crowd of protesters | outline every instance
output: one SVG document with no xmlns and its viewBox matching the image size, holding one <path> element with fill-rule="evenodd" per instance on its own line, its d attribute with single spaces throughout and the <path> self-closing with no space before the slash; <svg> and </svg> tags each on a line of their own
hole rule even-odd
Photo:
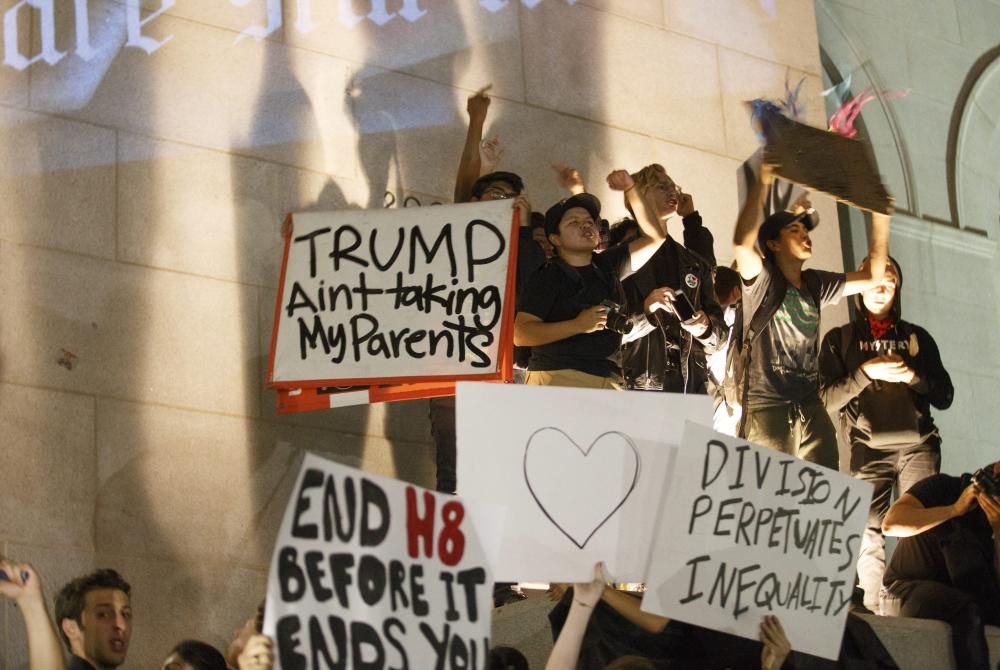
<svg viewBox="0 0 1000 670">
<path fill-rule="evenodd" d="M 888 255 L 889 216 L 872 212 L 867 258 L 856 271 L 832 272 L 802 268 L 813 254 L 810 232 L 819 221 L 807 198 L 800 198 L 789 211 L 764 212 L 776 168 L 765 154 L 734 226 L 731 267 L 716 267 L 715 239 L 686 193 L 661 164 L 652 163 L 634 172 L 618 169 L 606 176 L 609 188 L 622 194 L 624 217 L 610 225 L 602 216 L 602 203 L 588 191 L 580 171 L 559 162 L 552 166 L 569 196 L 535 213 L 520 175 L 495 169 L 501 154 L 498 141 L 483 139 L 490 98 L 478 93 L 468 101 L 469 127 L 455 185 L 455 202 L 510 199 L 521 221 L 514 334 L 516 381 L 524 384 L 713 395 L 716 429 L 828 468 L 838 469 L 838 440 L 850 451 L 849 474 L 874 484 L 874 495 L 859 558 L 856 609 L 877 614 L 941 619 L 951 624 L 959 668 L 989 668 L 983 624 L 1000 624 L 1000 462 L 959 478 L 940 474 L 940 437 L 929 408 L 947 409 L 954 391 L 932 336 L 901 317 L 902 268 Z M 779 619 L 766 615 L 760 625 L 760 642 L 742 640 L 642 612 L 636 595 L 608 586 L 600 564 L 591 583 L 551 586 L 554 649 L 545 668 L 794 667 L 793 654 Z M 99 570 L 64 585 L 55 599 L 55 627 L 51 624 L 40 578 L 30 565 L 0 561 L 0 594 L 17 602 L 27 630 L 31 669 L 107 670 L 125 663 L 132 627 L 129 584 L 113 569 Z M 192 639 L 164 651 L 163 670 L 269 669 L 275 661 L 271 640 L 261 634 L 262 611 L 247 620 L 224 652 Z M 431 400 L 431 426 L 437 449 L 438 491 L 455 492 L 455 399 Z M 819 339 L 822 308 L 855 295 L 854 319 Z M 500 647 L 492 651 L 490 668 L 527 668 L 518 651 Z M 498 584 L 493 595 L 497 607 L 526 597 L 513 584 Z M 903 538 L 886 567 L 884 534 Z"/>
</svg>

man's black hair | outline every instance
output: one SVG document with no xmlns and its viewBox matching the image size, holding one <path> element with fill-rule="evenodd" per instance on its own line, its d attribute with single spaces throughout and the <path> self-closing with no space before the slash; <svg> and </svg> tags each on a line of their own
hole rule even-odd
<svg viewBox="0 0 1000 670">
<path fill-rule="evenodd" d="M 623 243 L 628 243 L 638 238 L 641 233 L 637 223 L 634 219 L 623 219 L 611 225 L 609 231 L 608 247 L 613 247 Z"/>
<path fill-rule="evenodd" d="M 524 654 L 514 647 L 506 646 L 497 646 L 490 649 L 489 660 L 487 666 L 487 670 L 528 670 L 529 666 L 528 662 Z"/>
<path fill-rule="evenodd" d="M 184 640 L 176 645 L 169 655 L 178 654 L 184 662 L 188 664 L 195 670 L 227 670 L 227 665 L 221 652 L 207 643 L 195 640 Z"/>
<path fill-rule="evenodd" d="M 57 595 L 55 601 L 55 620 L 61 636 L 68 650 L 70 647 L 70 640 L 62 629 L 62 622 L 66 619 L 72 619 L 82 626 L 82 613 L 85 607 L 86 595 L 92 591 L 104 589 L 120 590 L 130 597 L 131 587 L 118 572 L 112 569 L 99 569 L 92 573 L 75 579 L 63 586 Z"/>
<path fill-rule="evenodd" d="M 484 193 L 491 184 L 498 182 L 503 182 L 509 184 L 514 192 L 519 195 L 524 191 L 524 184 L 522 178 L 518 175 L 514 173 L 501 171 L 496 171 L 479 177 L 472 186 L 471 195 L 477 198 L 481 198 Z"/>
<path fill-rule="evenodd" d="M 726 266 L 718 266 L 715 271 L 714 284 L 717 301 L 721 306 L 726 298 L 731 294 L 734 289 L 740 285 L 740 274 L 735 270 Z"/>
</svg>

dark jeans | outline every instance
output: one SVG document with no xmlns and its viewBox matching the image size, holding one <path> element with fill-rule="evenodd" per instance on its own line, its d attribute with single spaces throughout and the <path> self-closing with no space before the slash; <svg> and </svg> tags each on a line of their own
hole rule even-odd
<svg viewBox="0 0 1000 670">
<path fill-rule="evenodd" d="M 913 484 L 940 471 L 940 447 L 937 441 L 901 450 L 878 450 L 855 444 L 852 449 L 850 467 L 851 476 L 873 484 L 874 490 L 866 528 L 860 548 L 857 567 L 859 585 L 865 591 L 864 606 L 878 614 L 879 594 L 885 569 L 885 540 L 881 530 L 881 525 L 890 506 L 894 485 L 898 496 L 906 492 Z"/>
<path fill-rule="evenodd" d="M 882 593 L 881 610 L 883 615 L 921 618 L 942 620 L 951 625 L 953 649 L 957 667 L 963 670 L 990 670 L 989 655 L 984 628 L 985 623 L 997 624 L 996 621 L 984 621 L 981 609 L 973 596 L 950 585 L 928 580 L 896 580 Z"/>
<path fill-rule="evenodd" d="M 456 469 L 457 465 L 456 444 L 456 430 L 455 397 L 450 396 L 429 399 L 431 430 L 436 448 L 436 491 L 453 494 L 456 490 Z"/>
<path fill-rule="evenodd" d="M 835 470 L 839 470 L 839 458 L 836 431 L 825 408 L 820 399 L 816 398 L 802 403 L 787 403 L 775 406 L 749 407 L 746 416 L 746 439 L 751 442 Z"/>
</svg>

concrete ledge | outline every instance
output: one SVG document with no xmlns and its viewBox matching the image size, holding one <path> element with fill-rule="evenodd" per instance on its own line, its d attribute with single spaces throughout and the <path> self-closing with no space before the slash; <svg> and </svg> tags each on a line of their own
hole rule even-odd
<svg viewBox="0 0 1000 670">
<path fill-rule="evenodd" d="M 959 670 L 952 653 L 950 626 L 942 622 L 931 620 L 858 615 L 870 624 L 901 670 Z M 505 645 L 517 648 L 526 656 L 533 670 L 540 670 L 544 667 L 552 647 L 552 638 L 547 616 L 552 606 L 544 597 L 532 597 L 526 600 L 508 605 L 493 611 L 493 646 Z M 989 626 L 986 630 L 992 667 L 996 667 L 1000 659 L 1000 628 Z"/>
<path fill-rule="evenodd" d="M 884 617 L 872 615 L 858 615 L 869 623 L 902 670 L 920 670 L 924 669 L 945 670 L 959 670 L 952 653 L 951 630 L 947 624 L 939 621 L 908 618 Z M 991 667 L 995 667 L 1000 659 L 1000 628 L 989 626 L 985 629 L 990 650 Z"/>
</svg>

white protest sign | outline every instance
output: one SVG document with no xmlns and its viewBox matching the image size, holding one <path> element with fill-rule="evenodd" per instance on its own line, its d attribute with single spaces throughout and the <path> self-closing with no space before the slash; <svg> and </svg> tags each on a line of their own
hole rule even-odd
<svg viewBox="0 0 1000 670">
<path fill-rule="evenodd" d="M 794 650 L 830 659 L 837 659 L 854 582 L 857 556 L 870 505 L 872 486 L 847 475 L 689 423 L 676 459 L 673 478 L 663 503 L 642 604 L 643 610 L 747 638 L 758 639 L 760 621 L 765 614 L 777 614 Z"/>
<path fill-rule="evenodd" d="M 487 666 L 492 602 L 492 579 L 487 566 L 488 558 L 478 537 L 499 535 L 502 523 L 492 510 L 474 512 L 464 501 L 399 481 L 372 475 L 307 454 L 283 519 L 269 573 L 264 630 L 275 641 L 275 667 L 287 670 L 335 667 L 346 670 L 384 668 L 483 668 Z"/>
<path fill-rule="evenodd" d="M 590 581 L 596 561 L 604 561 L 610 578 L 622 582 L 643 580 L 663 488 L 667 482 L 675 445 L 679 444 L 686 417 L 710 423 L 713 405 L 708 397 L 646 392 L 624 392 L 556 387 L 462 383 L 457 385 L 457 416 L 458 486 L 461 494 L 508 508 L 499 555 L 492 568 L 497 581 Z"/>
<path fill-rule="evenodd" d="M 284 387 L 309 385 L 366 385 L 447 378 L 496 378 L 505 339 L 512 337 L 509 325 L 513 308 L 513 273 L 509 273 L 513 215 L 510 200 L 430 207 L 293 214 L 293 230 L 286 247 L 272 341 L 269 382 Z"/>
</svg>

